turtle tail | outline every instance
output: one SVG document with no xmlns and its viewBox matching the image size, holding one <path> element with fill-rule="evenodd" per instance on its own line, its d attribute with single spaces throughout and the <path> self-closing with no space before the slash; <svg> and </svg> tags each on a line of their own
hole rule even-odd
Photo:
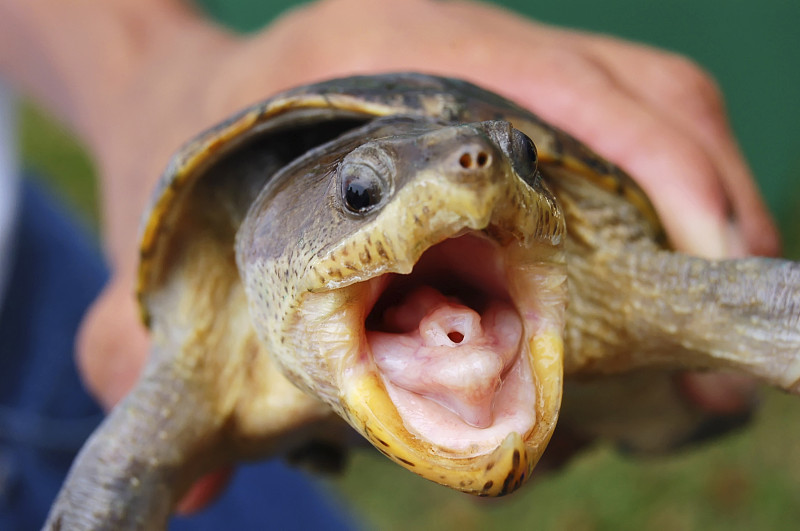
<svg viewBox="0 0 800 531">
<path fill-rule="evenodd" d="M 602 286 L 584 286 L 586 293 L 577 299 L 578 312 L 577 329 L 570 331 L 582 354 L 573 355 L 572 361 L 586 368 L 596 366 L 599 371 L 619 370 L 650 365 L 667 365 L 692 368 L 731 368 L 751 374 L 770 384 L 796 394 L 800 394 L 800 263 L 777 259 L 757 258 L 710 260 L 662 250 L 648 246 L 623 253 L 593 266 L 609 268 Z M 591 309 L 594 313 L 607 312 L 603 318 L 617 320 L 615 332 L 609 333 L 607 327 L 588 326 L 586 312 Z"/>
</svg>

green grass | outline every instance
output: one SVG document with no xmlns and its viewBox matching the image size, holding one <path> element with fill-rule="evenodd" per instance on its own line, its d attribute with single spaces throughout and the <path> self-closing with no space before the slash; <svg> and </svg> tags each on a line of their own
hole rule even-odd
<svg viewBox="0 0 800 531">
<path fill-rule="evenodd" d="M 29 104 L 23 104 L 20 113 L 20 145 L 23 164 L 28 171 L 29 176 L 49 188 L 62 199 L 83 223 L 96 229 L 98 225 L 98 197 L 96 188 L 95 169 L 92 162 L 82 147 L 66 130 L 37 108 Z"/>
<path fill-rule="evenodd" d="M 658 459 L 628 459 L 601 445 L 584 453 L 559 472 L 541 477 L 516 494 L 497 500 L 478 499 L 442 488 L 407 472 L 371 450 L 355 450 L 349 470 L 340 478 L 324 482 L 351 507 L 368 527 L 378 529 L 485 529 L 489 528 L 585 531 L 594 530 L 750 530 L 754 529 L 795 530 L 800 520 L 800 399 L 767 390 L 757 418 L 745 430 L 693 450 Z M 26 105 L 22 114 L 22 146 L 25 165 L 35 170 L 45 184 L 62 197 L 81 218 L 96 226 L 97 213 L 93 166 L 82 150 L 67 134 L 34 108 Z M 794 240 L 788 247 L 798 249 Z"/>
</svg>

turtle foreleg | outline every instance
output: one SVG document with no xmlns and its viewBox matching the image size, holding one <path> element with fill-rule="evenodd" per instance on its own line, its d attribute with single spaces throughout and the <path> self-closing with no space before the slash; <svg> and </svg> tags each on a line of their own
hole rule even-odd
<svg viewBox="0 0 800 531">
<path fill-rule="evenodd" d="M 200 474 L 212 468 L 220 457 L 215 450 L 219 446 L 222 417 L 215 412 L 215 404 L 208 385 L 192 376 L 190 369 L 172 356 L 165 356 L 160 352 L 154 352 L 143 376 L 133 390 L 110 414 L 85 445 L 73 465 L 44 526 L 45 530 L 146 530 L 165 529 L 170 514 L 179 497 Z"/>
<path fill-rule="evenodd" d="M 78 456 L 44 526 L 49 530 L 163 530 L 174 505 L 197 478 L 221 465 L 242 458 L 262 457 L 287 450 L 317 428 L 325 430 L 332 414 L 328 406 L 296 389 L 278 370 L 258 340 L 249 319 L 241 285 L 237 283 L 217 297 L 203 296 L 201 289 L 164 290 L 178 295 L 171 304 L 168 297 L 162 300 L 162 314 L 171 316 L 154 321 L 152 338 L 156 346 L 139 382 L 90 438 Z M 215 286 L 207 277 L 204 286 Z M 217 309 L 211 312 L 203 301 Z"/>
<path fill-rule="evenodd" d="M 571 298 L 568 370 L 596 370 L 600 372 L 613 372 L 642 366 L 661 365 L 694 368 L 733 368 L 756 376 L 772 385 L 800 395 L 800 264 L 784 260 L 761 258 L 750 258 L 712 261 L 657 249 L 645 241 L 630 245 L 625 253 L 604 256 L 596 255 L 591 260 L 579 261 L 573 267 L 588 269 L 570 277 L 571 287 L 577 293 Z"/>
</svg>

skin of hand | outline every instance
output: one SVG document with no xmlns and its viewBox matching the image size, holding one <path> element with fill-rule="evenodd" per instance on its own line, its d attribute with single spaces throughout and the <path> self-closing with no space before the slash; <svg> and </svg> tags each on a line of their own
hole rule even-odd
<svg viewBox="0 0 800 531">
<path fill-rule="evenodd" d="M 106 22 L 105 55 L 98 56 L 97 32 L 85 31 L 85 53 L 51 57 L 41 72 L 16 75 L 19 83 L 80 133 L 98 162 L 102 181 L 105 239 L 114 272 L 113 279 L 87 315 L 78 342 L 78 361 L 87 385 L 105 407 L 111 407 L 132 387 L 147 357 L 148 340 L 131 293 L 135 271 L 139 215 L 158 175 L 180 143 L 239 109 L 289 87 L 338 76 L 395 71 L 417 71 L 464 78 L 508 97 L 579 139 L 632 174 L 652 199 L 677 250 L 710 257 L 779 253 L 778 235 L 730 130 L 719 90 L 708 74 L 687 59 L 671 53 L 609 37 L 543 25 L 495 7 L 469 2 L 326 0 L 291 11 L 257 34 L 242 38 L 225 33 L 177 2 L 116 0 L 101 3 L 72 0 L 87 9 L 85 16 L 67 14 L 41 29 L 42 38 L 67 26 L 80 33 L 83 26 Z M 747 378 L 712 375 L 686 375 L 684 384 L 697 403 L 711 412 L 739 411 L 750 398 L 753 385 Z M 202 506 L 220 483 L 217 477 L 202 481 L 182 503 L 183 510 Z M 107 85 L 87 87 L 84 76 L 63 74 L 58 61 L 87 68 L 95 80 L 106 76 Z M 26 10 L 30 2 L 8 8 L 12 0 L 0 0 L 0 8 Z"/>
</svg>

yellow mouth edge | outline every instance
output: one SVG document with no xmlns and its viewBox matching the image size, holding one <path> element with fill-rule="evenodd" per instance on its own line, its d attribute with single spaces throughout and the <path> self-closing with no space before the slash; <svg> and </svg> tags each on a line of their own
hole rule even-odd
<svg viewBox="0 0 800 531">
<path fill-rule="evenodd" d="M 352 424 L 382 453 L 405 468 L 431 481 L 468 493 L 481 496 L 501 496 L 514 491 L 530 478 L 534 467 L 544 451 L 554 431 L 561 402 L 563 378 L 563 340 L 559 331 L 547 329 L 534 334 L 529 341 L 528 358 L 532 371 L 536 388 L 536 423 L 525 437 L 515 432 L 510 433 L 493 452 L 477 456 L 461 457 L 447 455 L 446 451 L 420 439 L 408 431 L 387 392 L 379 375 L 373 371 L 367 371 L 361 376 L 352 379 L 346 387 L 342 397 Z"/>
</svg>

